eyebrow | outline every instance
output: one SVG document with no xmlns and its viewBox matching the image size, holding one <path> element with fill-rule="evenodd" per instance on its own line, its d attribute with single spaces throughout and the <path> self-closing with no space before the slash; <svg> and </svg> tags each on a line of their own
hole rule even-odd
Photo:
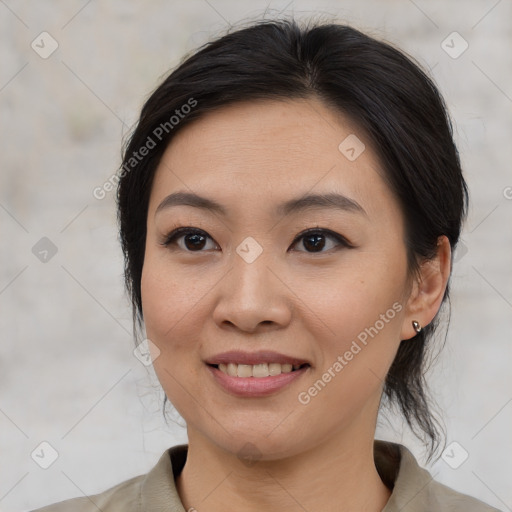
<svg viewBox="0 0 512 512">
<path fill-rule="evenodd" d="M 294 213 L 317 209 L 336 209 L 353 213 L 368 215 L 362 206 L 354 200 L 338 193 L 326 193 L 324 194 L 312 194 L 289 200 L 277 206 L 275 210 L 275 214 L 285 216 Z M 176 192 L 166 196 L 156 209 L 155 215 L 165 209 L 176 206 L 190 206 L 201 209 L 206 210 L 223 215 L 227 215 L 227 211 L 225 207 L 219 203 L 211 199 L 189 192 Z"/>
</svg>

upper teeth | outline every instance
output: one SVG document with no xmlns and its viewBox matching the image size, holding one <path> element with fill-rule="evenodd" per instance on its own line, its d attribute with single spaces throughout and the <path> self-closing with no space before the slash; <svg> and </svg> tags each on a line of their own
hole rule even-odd
<svg viewBox="0 0 512 512">
<path fill-rule="evenodd" d="M 234 377 L 262 377 L 275 376 L 283 373 L 287 373 L 300 368 L 301 365 L 284 364 L 276 363 L 265 363 L 253 365 L 237 364 L 233 363 L 225 364 L 221 363 L 217 366 L 222 372 Z"/>
</svg>

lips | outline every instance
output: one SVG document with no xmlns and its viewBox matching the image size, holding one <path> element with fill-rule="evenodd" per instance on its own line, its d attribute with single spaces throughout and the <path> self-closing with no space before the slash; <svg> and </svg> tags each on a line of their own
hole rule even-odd
<svg viewBox="0 0 512 512">
<path fill-rule="evenodd" d="M 271 376 L 276 376 L 281 374 L 299 370 L 301 368 L 309 366 L 308 364 L 301 365 L 297 365 L 273 363 L 263 363 L 256 365 L 240 365 L 232 363 L 226 364 L 221 363 L 218 365 L 210 365 L 213 367 L 217 368 L 224 373 L 232 377 L 249 378 L 247 377 L 263 378 Z"/>
<path fill-rule="evenodd" d="M 231 364 L 253 365 L 277 363 L 283 365 L 289 364 L 293 366 L 311 365 L 308 360 L 271 351 L 246 352 L 240 351 L 227 351 L 229 352 L 220 353 L 205 360 L 205 363 L 211 366 L 217 366 L 220 364 Z"/>
<path fill-rule="evenodd" d="M 269 396 L 280 391 L 289 386 L 311 370 L 311 363 L 305 359 L 278 353 L 274 351 L 263 350 L 258 352 L 229 351 L 210 357 L 204 361 L 215 382 L 222 388 L 230 394 L 238 397 L 253 398 Z"/>
<path fill-rule="evenodd" d="M 213 381 L 221 387 L 225 391 L 231 395 L 244 398 L 259 398 L 273 395 L 285 389 L 293 383 L 298 381 L 311 370 L 310 365 L 306 364 L 296 370 L 278 374 L 274 376 L 260 377 L 254 377 L 232 376 L 225 373 L 217 367 L 213 365 L 206 365 L 206 368 L 213 378 Z"/>
</svg>

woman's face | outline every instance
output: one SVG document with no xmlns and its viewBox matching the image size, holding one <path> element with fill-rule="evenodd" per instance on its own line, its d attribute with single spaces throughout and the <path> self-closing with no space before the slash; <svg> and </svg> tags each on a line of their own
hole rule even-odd
<svg viewBox="0 0 512 512">
<path fill-rule="evenodd" d="M 273 459 L 303 452 L 337 436 L 373 434 L 382 386 L 401 339 L 412 337 L 406 304 L 410 288 L 407 267 L 403 216 L 393 195 L 381 177 L 379 163 L 364 135 L 350 122 L 315 99 L 287 101 L 266 101 L 238 104 L 210 113 L 178 132 L 167 149 L 156 172 L 148 208 L 146 249 L 142 278 L 142 303 L 147 336 L 160 352 L 153 365 L 168 398 L 187 422 L 189 437 L 197 436 L 235 454 L 251 448 L 263 459 Z M 288 358 L 308 364 L 293 372 L 278 363 Z M 271 376 L 230 376 L 211 364 L 223 362 L 230 365 L 224 371 Z M 169 235 L 178 227 L 191 229 L 191 233 Z M 205 198 L 186 201 L 178 192 Z M 235 366 L 253 361 L 259 366 Z M 338 194 L 330 200 L 320 198 L 328 194 Z M 243 353 L 219 356 L 234 351 Z"/>
</svg>

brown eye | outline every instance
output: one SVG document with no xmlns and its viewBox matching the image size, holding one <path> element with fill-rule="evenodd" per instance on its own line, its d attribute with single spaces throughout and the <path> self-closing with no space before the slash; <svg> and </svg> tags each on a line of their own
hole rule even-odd
<svg viewBox="0 0 512 512">
<path fill-rule="evenodd" d="M 214 240 L 202 230 L 182 227 L 174 230 L 167 236 L 162 244 L 167 247 L 176 245 L 181 249 L 190 252 L 203 252 L 208 240 Z M 219 247 L 215 243 L 213 248 Z M 213 247 L 207 247 L 207 249 L 211 249 Z"/>
<path fill-rule="evenodd" d="M 352 246 L 345 238 L 340 235 L 329 230 L 321 229 L 314 229 L 312 230 L 308 230 L 297 237 L 292 245 L 295 245 L 302 240 L 302 246 L 307 250 L 299 252 L 308 252 L 312 253 L 319 252 L 327 252 L 330 250 L 341 246 L 347 248 Z M 331 243 L 328 243 L 330 239 Z M 333 239 L 335 243 L 332 243 Z M 325 251 L 323 249 L 327 247 Z"/>
</svg>

